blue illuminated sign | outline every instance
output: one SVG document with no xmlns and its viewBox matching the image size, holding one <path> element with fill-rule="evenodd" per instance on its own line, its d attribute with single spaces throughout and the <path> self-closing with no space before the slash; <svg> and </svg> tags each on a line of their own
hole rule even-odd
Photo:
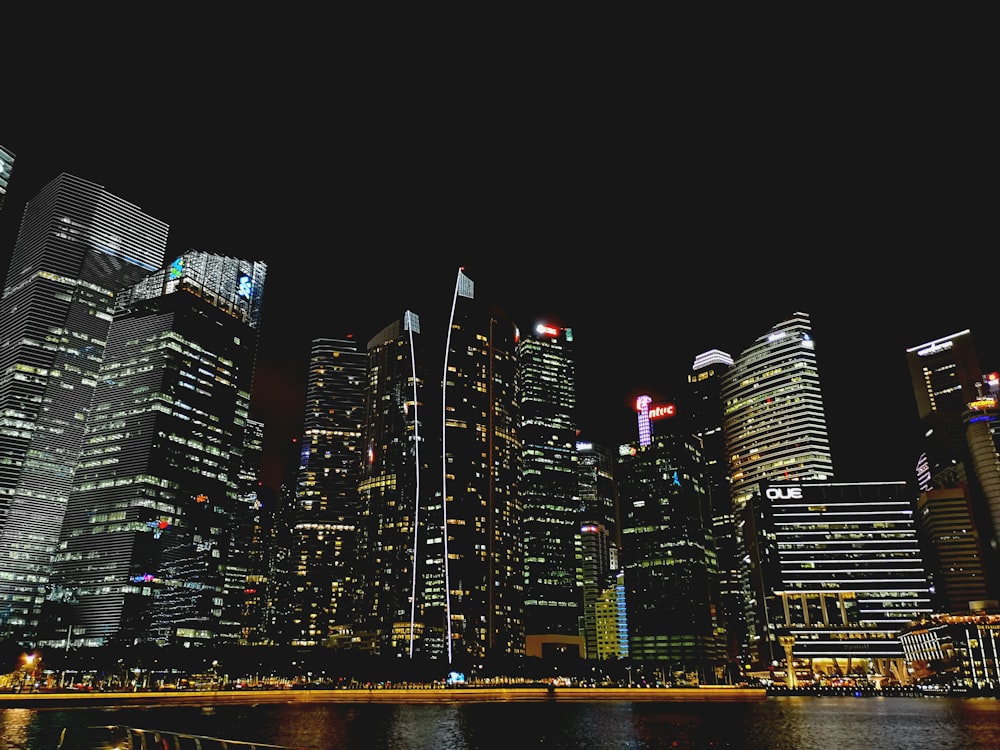
<svg viewBox="0 0 1000 750">
<path fill-rule="evenodd" d="M 252 278 L 247 274 L 243 274 L 239 277 L 238 286 L 238 295 L 243 298 L 250 299 L 253 289 Z"/>
</svg>

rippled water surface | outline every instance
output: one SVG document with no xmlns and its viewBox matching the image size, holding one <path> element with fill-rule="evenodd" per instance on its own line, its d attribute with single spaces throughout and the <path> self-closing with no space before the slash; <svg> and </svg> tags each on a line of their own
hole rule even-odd
<svg viewBox="0 0 1000 750">
<path fill-rule="evenodd" d="M 990 698 L 918 698 L 780 697 L 757 703 L 679 704 L 627 703 L 503 703 L 408 705 L 380 704 L 298 704 L 230 705 L 207 708 L 180 706 L 157 708 L 93 708 L 62 710 L 0 709 L 0 750 L 54 750 L 62 727 L 114 724 L 293 746 L 313 750 L 467 750 L 545 748 L 549 750 L 619 750 L 728 748 L 746 750 L 991 750 L 1000 749 L 1000 701 Z"/>
</svg>

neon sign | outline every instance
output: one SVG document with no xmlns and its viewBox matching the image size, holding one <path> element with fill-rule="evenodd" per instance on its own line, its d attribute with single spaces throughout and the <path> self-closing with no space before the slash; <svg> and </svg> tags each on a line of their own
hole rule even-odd
<svg viewBox="0 0 1000 750">
<path fill-rule="evenodd" d="M 253 287 L 251 277 L 247 274 L 241 274 L 238 280 L 238 290 L 237 292 L 238 296 L 248 299 L 251 298 Z"/>
<path fill-rule="evenodd" d="M 649 406 L 652 400 L 651 396 L 645 395 L 640 395 L 636 400 L 635 407 L 638 414 L 638 422 L 639 442 L 641 446 L 648 446 L 651 442 L 651 429 L 649 415 Z"/>
<path fill-rule="evenodd" d="M 649 407 L 649 419 L 654 420 L 668 417 L 672 417 L 676 415 L 676 405 L 672 403 Z"/>
<path fill-rule="evenodd" d="M 178 257 L 169 265 L 169 279 L 175 279 L 180 278 L 184 272 L 184 261 L 183 257 Z"/>
</svg>

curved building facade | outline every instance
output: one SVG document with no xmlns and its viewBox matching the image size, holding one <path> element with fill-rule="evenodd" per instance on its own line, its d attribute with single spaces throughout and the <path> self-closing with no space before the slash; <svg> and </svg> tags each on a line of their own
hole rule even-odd
<svg viewBox="0 0 1000 750">
<path fill-rule="evenodd" d="M 767 480 L 830 480 L 833 476 L 833 466 L 810 316 L 797 311 L 791 317 L 776 324 L 737 357 L 722 378 L 723 422 L 734 511 L 739 512 Z"/>
</svg>

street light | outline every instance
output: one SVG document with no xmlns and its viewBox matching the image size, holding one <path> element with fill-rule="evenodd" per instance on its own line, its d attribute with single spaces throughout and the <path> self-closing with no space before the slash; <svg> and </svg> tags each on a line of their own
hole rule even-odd
<svg viewBox="0 0 1000 750">
<path fill-rule="evenodd" d="M 36 656 L 32 651 L 23 655 L 24 663 L 22 670 L 23 671 L 20 688 L 20 691 L 23 692 L 24 686 L 32 679 L 35 666 L 34 664 Z"/>
</svg>

